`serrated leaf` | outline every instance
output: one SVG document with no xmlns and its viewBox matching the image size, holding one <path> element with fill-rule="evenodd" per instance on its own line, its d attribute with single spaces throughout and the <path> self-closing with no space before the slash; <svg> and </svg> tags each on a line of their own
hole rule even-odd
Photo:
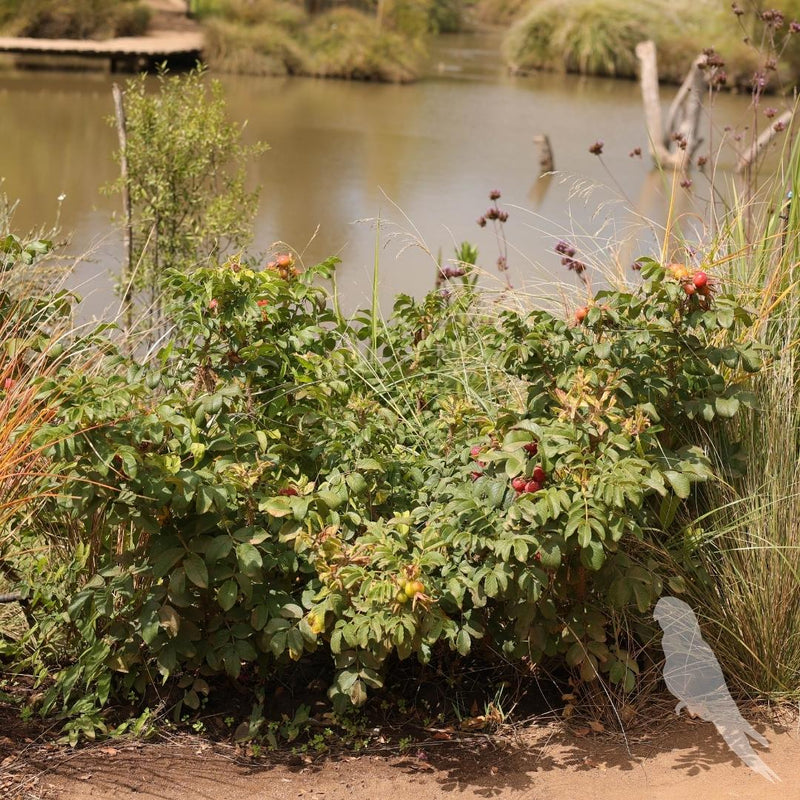
<svg viewBox="0 0 800 800">
<path fill-rule="evenodd" d="M 720 417 L 731 418 L 738 412 L 740 403 L 738 399 L 734 397 L 727 398 L 721 397 L 717 397 L 715 401 L 715 408 Z"/>
<path fill-rule="evenodd" d="M 236 548 L 237 557 L 241 570 L 250 577 L 257 577 L 262 567 L 262 556 L 258 549 L 253 545 L 249 543 L 239 543 Z"/>
<path fill-rule="evenodd" d="M 180 617 L 174 608 L 168 605 L 164 605 L 159 609 L 158 616 L 160 624 L 168 633 L 173 638 L 178 635 L 180 627 Z"/>
<path fill-rule="evenodd" d="M 359 495 L 363 493 L 367 490 L 367 483 L 363 476 L 358 472 L 354 472 L 347 475 L 345 479 L 348 487 L 354 495 Z"/>
<path fill-rule="evenodd" d="M 217 592 L 217 601 L 223 611 L 229 611 L 235 604 L 238 597 L 239 589 L 238 584 L 235 580 L 229 579 L 222 584 Z"/>
<path fill-rule="evenodd" d="M 350 699 L 353 705 L 356 707 L 362 706 L 367 699 L 367 693 L 365 685 L 361 680 L 356 680 L 350 689 L 349 694 Z"/>
<path fill-rule="evenodd" d="M 206 564 L 200 556 L 193 554 L 187 557 L 183 562 L 183 567 L 186 574 L 190 581 L 200 588 L 204 589 L 208 588 L 208 572 Z"/>
<path fill-rule="evenodd" d="M 208 545 L 205 554 L 207 563 L 213 563 L 227 556 L 232 548 L 233 543 L 229 535 L 221 535 L 213 538 Z"/>
<path fill-rule="evenodd" d="M 674 470 L 666 470 L 664 475 L 675 493 L 679 498 L 684 499 L 689 497 L 691 490 L 691 484 L 687 475 L 678 472 Z"/>
</svg>

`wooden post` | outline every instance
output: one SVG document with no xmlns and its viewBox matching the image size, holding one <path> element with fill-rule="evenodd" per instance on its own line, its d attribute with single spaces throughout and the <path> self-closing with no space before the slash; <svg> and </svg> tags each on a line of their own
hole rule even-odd
<svg viewBox="0 0 800 800">
<path fill-rule="evenodd" d="M 685 170 L 690 166 L 691 158 L 701 141 L 698 136 L 703 95 L 705 91 L 705 79 L 702 67 L 706 57 L 701 55 L 694 62 L 669 110 L 666 128 L 662 123 L 655 42 L 647 41 L 637 44 L 635 53 L 640 62 L 640 82 L 651 154 L 658 167 Z M 684 143 L 682 148 L 673 139 L 673 134 L 679 134 Z"/>
<path fill-rule="evenodd" d="M 547 134 L 538 134 L 533 137 L 533 142 L 539 145 L 539 155 L 540 175 L 554 171 L 554 160 L 551 143 Z"/>
<path fill-rule="evenodd" d="M 655 43 L 650 40 L 636 44 L 635 53 L 640 62 L 640 81 L 650 153 L 657 164 L 663 164 L 668 158 L 668 152 L 664 143 L 664 134 L 662 122 L 660 97 Z"/>
<path fill-rule="evenodd" d="M 128 174 L 127 145 L 127 134 L 123 92 L 115 82 L 112 88 L 115 110 L 116 124 L 120 149 L 120 165 L 122 184 L 122 196 L 124 221 L 123 234 L 123 247 L 124 251 L 123 272 L 124 287 L 123 304 L 126 328 L 129 333 L 133 326 L 133 305 L 132 300 L 133 260 L 132 215 Z"/>
<path fill-rule="evenodd" d="M 758 138 L 741 156 L 737 164 L 736 172 L 740 173 L 749 167 L 753 165 L 761 153 L 771 142 L 777 134 L 788 128 L 793 118 L 793 111 L 787 110 L 782 114 L 766 129 L 760 134 Z"/>
</svg>

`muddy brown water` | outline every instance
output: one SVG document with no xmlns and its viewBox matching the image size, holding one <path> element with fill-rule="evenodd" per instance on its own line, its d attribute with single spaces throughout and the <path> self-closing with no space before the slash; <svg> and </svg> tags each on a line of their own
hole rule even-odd
<svg viewBox="0 0 800 800">
<path fill-rule="evenodd" d="M 287 242 L 309 261 L 340 255 L 339 288 L 346 310 L 368 303 L 376 242 L 374 220 L 380 216 L 380 297 L 385 310 L 399 291 L 420 295 L 433 285 L 435 256 L 452 257 L 453 244 L 466 239 L 478 246 L 489 284 L 499 279 L 494 267 L 499 252 L 491 227 L 480 229 L 475 221 L 488 206 L 488 191 L 499 187 L 510 216 L 507 227 L 511 281 L 541 295 L 554 295 L 553 280 L 564 276 L 553 246 L 560 237 L 574 241 L 585 261 L 612 264 L 619 242 L 625 242 L 618 257 L 624 266 L 654 242 L 641 219 L 664 223 L 669 182 L 650 170 L 639 90 L 634 82 L 544 74 L 527 77 L 509 76 L 502 67 L 496 36 L 443 37 L 433 53 L 427 78 L 411 86 L 290 78 L 222 77 L 231 118 L 246 123 L 246 140 L 264 140 L 272 147 L 250 170 L 250 180 L 262 189 L 253 249 L 266 251 L 274 241 Z M 117 140 L 110 125 L 112 76 L 106 74 L 0 70 L 0 175 L 6 195 L 20 200 L 14 226 L 20 230 L 54 222 L 59 206 L 62 229 L 73 232 L 70 253 L 93 252 L 75 271 L 69 283 L 86 297 L 80 316 L 101 315 L 113 301 L 110 276 L 120 267 L 121 236 L 111 223 L 121 201 L 100 191 L 117 174 L 112 155 Z M 714 153 L 727 125 L 741 128 L 753 122 L 747 97 L 717 97 L 713 123 L 704 122 Z M 539 152 L 533 137 L 543 132 L 551 138 L 558 175 L 538 180 Z M 705 177 L 694 175 L 693 203 L 700 211 L 709 193 Z M 735 164 L 735 151 L 726 147 L 718 158 L 720 171 Z M 596 139 L 605 142 L 602 160 L 587 151 Z M 644 159 L 628 155 L 637 146 L 645 152 Z M 683 205 L 690 203 L 689 191 L 679 190 Z M 665 107 L 675 90 L 664 89 Z M 424 240 L 428 252 L 413 243 Z"/>
</svg>

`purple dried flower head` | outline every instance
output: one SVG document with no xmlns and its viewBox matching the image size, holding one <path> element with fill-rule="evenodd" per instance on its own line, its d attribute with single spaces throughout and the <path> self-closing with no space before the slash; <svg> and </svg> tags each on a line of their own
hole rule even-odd
<svg viewBox="0 0 800 800">
<path fill-rule="evenodd" d="M 711 80 L 712 85 L 718 88 L 726 84 L 728 79 L 727 72 L 721 69 L 715 72 L 712 77 Z"/>
<path fill-rule="evenodd" d="M 571 258 L 576 254 L 576 248 L 571 245 L 564 240 L 560 240 L 555 247 L 555 252 Z"/>
<path fill-rule="evenodd" d="M 446 287 L 440 290 L 440 295 L 442 299 L 447 300 L 451 297 L 452 293 L 451 289 L 450 289 Z"/>
<path fill-rule="evenodd" d="M 506 257 L 501 255 L 497 260 L 497 267 L 500 272 L 508 271 L 508 266 Z"/>
<path fill-rule="evenodd" d="M 637 157 L 641 158 L 642 156 L 642 151 L 640 147 L 636 147 L 629 153 L 629 157 L 634 158 L 632 157 Z"/>
<path fill-rule="evenodd" d="M 489 198 L 490 200 L 495 201 L 501 198 L 501 194 L 500 190 L 496 189 L 493 189 L 495 190 L 490 191 Z"/>
<path fill-rule="evenodd" d="M 765 62 L 765 70 L 770 71 L 777 71 L 777 61 L 775 57 L 768 57 Z"/>
<path fill-rule="evenodd" d="M 486 217 L 482 216 L 477 219 L 477 224 L 482 228 L 486 226 L 487 222 Z"/>
<path fill-rule="evenodd" d="M 631 265 L 631 270 L 636 271 L 641 271 L 643 265 L 642 262 L 637 260 Z"/>
<path fill-rule="evenodd" d="M 765 108 L 763 113 L 767 119 L 773 119 L 777 114 L 778 109 L 772 107 Z"/>
<path fill-rule="evenodd" d="M 678 146 L 681 150 L 685 150 L 687 146 L 688 142 L 684 134 L 675 131 L 672 135 L 672 140 L 676 142 Z"/>
<path fill-rule="evenodd" d="M 460 266 L 454 266 L 448 265 L 442 269 L 443 277 L 450 279 L 463 277 L 466 271 L 464 267 Z"/>
<path fill-rule="evenodd" d="M 509 216 L 508 212 L 504 210 L 500 210 L 498 214 L 498 220 L 502 223 L 503 223 L 507 221 Z"/>
<path fill-rule="evenodd" d="M 604 143 L 602 140 L 598 140 L 592 144 L 589 148 L 590 153 L 598 156 L 602 154 L 603 150 Z"/>
<path fill-rule="evenodd" d="M 702 169 L 706 164 L 708 160 L 708 156 L 704 155 L 700 155 L 697 160 L 697 164 L 698 168 Z"/>
<path fill-rule="evenodd" d="M 734 14 L 738 17 L 742 16 L 744 13 L 743 9 L 741 7 L 740 8 L 736 2 L 732 2 L 731 7 L 732 10 Z"/>
<path fill-rule="evenodd" d="M 768 9 L 761 12 L 761 20 L 768 26 L 770 26 L 776 29 L 782 27 L 784 20 L 784 15 L 782 11 L 778 9 Z"/>
<path fill-rule="evenodd" d="M 794 34 L 800 32 L 800 22 L 796 21 L 797 20 L 792 20 L 789 25 L 789 30 L 790 34 Z"/>
<path fill-rule="evenodd" d="M 499 215 L 498 209 L 492 207 L 485 212 L 484 217 L 488 220 L 494 220 L 498 219 Z"/>
<path fill-rule="evenodd" d="M 773 125 L 773 129 L 778 133 L 782 132 L 786 129 L 786 125 L 787 124 L 780 120 Z"/>
<path fill-rule="evenodd" d="M 712 48 L 707 48 L 703 50 L 703 54 L 706 56 L 704 65 L 705 67 L 718 68 L 725 66 L 725 60 Z"/>
<path fill-rule="evenodd" d="M 687 189 L 691 187 L 693 182 L 690 178 L 684 178 L 680 183 L 680 187 Z"/>
<path fill-rule="evenodd" d="M 758 71 L 754 73 L 751 83 L 755 90 L 760 90 L 766 87 L 766 75 L 762 71 Z"/>
<path fill-rule="evenodd" d="M 732 129 L 733 128 L 729 125 L 725 125 L 723 129 L 726 133 L 731 131 Z"/>
<path fill-rule="evenodd" d="M 562 258 L 562 264 L 567 266 L 568 270 L 574 271 L 577 275 L 581 275 L 587 268 L 586 264 L 580 261 L 570 258 Z"/>
</svg>

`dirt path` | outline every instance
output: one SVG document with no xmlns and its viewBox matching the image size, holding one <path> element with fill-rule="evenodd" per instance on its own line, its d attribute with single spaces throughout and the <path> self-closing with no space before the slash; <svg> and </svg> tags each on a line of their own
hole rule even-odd
<svg viewBox="0 0 800 800">
<path fill-rule="evenodd" d="M 143 0 L 145 5 L 151 8 L 151 19 L 148 34 L 158 33 L 162 35 L 166 32 L 185 33 L 199 33 L 202 27 L 194 20 L 188 17 L 188 4 L 183 0 Z"/>
<path fill-rule="evenodd" d="M 461 800 L 525 798 L 531 800 L 613 800 L 624 798 L 655 800 L 681 800 L 698 797 L 704 800 L 795 800 L 800 797 L 800 737 L 794 723 L 791 728 L 771 726 L 764 731 L 772 746 L 761 755 L 783 781 L 773 786 L 732 756 L 709 723 L 678 721 L 628 748 L 622 735 L 577 736 L 556 725 L 532 727 L 510 740 L 476 740 L 467 748 L 437 741 L 413 747 L 408 755 L 385 754 L 321 758 L 316 763 L 295 758 L 283 763 L 245 759 L 236 748 L 187 737 L 166 744 L 102 744 L 76 751 L 29 745 L 11 761 L 0 758 L 0 779 L 3 764 L 11 771 L 24 766 L 27 773 L 37 775 L 36 783 L 25 793 L 2 795 L 10 800 L 130 800 L 285 800 L 296 797 L 305 800 L 438 800 L 452 797 Z"/>
</svg>

